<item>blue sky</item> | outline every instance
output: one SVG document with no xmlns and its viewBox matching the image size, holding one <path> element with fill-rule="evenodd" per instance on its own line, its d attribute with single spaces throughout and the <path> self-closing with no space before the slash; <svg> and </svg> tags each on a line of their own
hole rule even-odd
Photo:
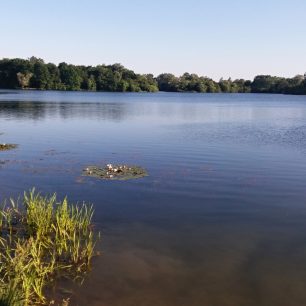
<svg viewBox="0 0 306 306">
<path fill-rule="evenodd" d="M 139 0 L 82 0 L 18 0 L 12 1 L 2 0 L 0 4 L 0 57 L 19 57 L 26 58 L 34 55 L 47 61 L 58 63 L 64 61 L 68 63 L 90 65 L 120 63 L 140 73 L 154 73 L 171 72 L 178 75 L 187 71 L 209 76 L 215 79 L 222 77 L 242 78 L 252 78 L 258 74 L 268 74 L 286 76 L 292 76 L 306 72 L 306 0 L 185 0 L 153 0 L 149 1 Z"/>
</svg>

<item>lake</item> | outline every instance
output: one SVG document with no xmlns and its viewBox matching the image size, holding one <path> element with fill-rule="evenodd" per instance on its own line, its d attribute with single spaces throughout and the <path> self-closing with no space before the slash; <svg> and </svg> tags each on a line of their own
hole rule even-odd
<svg viewBox="0 0 306 306">
<path fill-rule="evenodd" d="M 289 306 L 306 305 L 306 96 L 262 95 L 253 94 L 101 93 L 1 90 L 0 96 L 0 143 L 18 143 L 18 149 L 0 153 L 0 191 L 1 201 L 11 196 L 16 197 L 34 186 L 43 193 L 57 193 L 60 198 L 66 195 L 71 202 L 94 203 L 96 228 L 101 231 L 102 239 L 98 247 L 103 254 L 94 259 L 92 270 L 81 286 L 71 286 L 72 294 L 71 305 L 132 306 L 259 306 Z M 149 177 L 126 181 L 106 181 L 82 176 L 82 169 L 89 165 L 103 165 L 107 163 L 123 163 L 143 166 L 149 173 Z"/>
</svg>

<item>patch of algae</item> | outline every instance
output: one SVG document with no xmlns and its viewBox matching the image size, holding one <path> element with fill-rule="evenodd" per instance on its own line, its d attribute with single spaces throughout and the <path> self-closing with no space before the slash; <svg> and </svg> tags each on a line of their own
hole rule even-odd
<svg viewBox="0 0 306 306">
<path fill-rule="evenodd" d="M 144 168 L 137 166 L 119 165 L 115 165 L 109 164 L 104 167 L 93 166 L 89 166 L 83 170 L 83 175 L 91 177 L 100 178 L 98 179 L 119 180 L 127 180 L 140 178 L 148 176 L 147 172 Z"/>
</svg>

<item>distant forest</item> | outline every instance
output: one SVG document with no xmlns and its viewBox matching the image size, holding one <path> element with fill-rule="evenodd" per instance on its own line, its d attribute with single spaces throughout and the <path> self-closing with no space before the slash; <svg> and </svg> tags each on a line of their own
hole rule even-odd
<svg viewBox="0 0 306 306">
<path fill-rule="evenodd" d="M 174 92 L 227 93 L 269 93 L 292 94 L 306 94 L 306 75 L 298 75 L 292 78 L 286 78 L 267 75 L 260 75 L 255 77 L 253 81 L 241 79 L 234 80 L 230 79 L 221 79 L 217 82 L 207 77 L 186 73 L 179 77 L 169 73 L 165 73 L 155 77 L 151 74 L 137 74 L 131 70 L 127 69 L 120 64 L 91 66 L 78 66 L 65 63 L 64 62 L 57 65 L 50 63 L 46 63 L 40 58 L 32 57 L 26 60 L 17 58 L 13 59 L 3 58 L 0 62 L 0 88 L 5 89 L 28 89 L 53 90 L 80 90 L 97 91 L 120 92 L 155 92 L 159 91 Z"/>
</svg>

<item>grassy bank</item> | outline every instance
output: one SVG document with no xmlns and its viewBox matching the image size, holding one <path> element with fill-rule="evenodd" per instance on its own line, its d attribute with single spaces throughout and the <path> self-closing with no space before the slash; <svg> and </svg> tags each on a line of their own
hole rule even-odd
<svg viewBox="0 0 306 306">
<path fill-rule="evenodd" d="M 41 304 L 48 305 L 52 301 L 46 295 L 46 290 L 51 287 L 56 279 L 64 276 L 73 278 L 82 275 L 88 271 L 94 252 L 96 238 L 93 231 L 92 223 L 93 207 L 85 204 L 80 206 L 68 204 L 67 198 L 58 202 L 55 194 L 49 197 L 45 197 L 33 190 L 30 193 L 25 193 L 21 201 L 11 200 L 3 204 L 0 210 L 0 305 L 32 305 Z"/>
</svg>

